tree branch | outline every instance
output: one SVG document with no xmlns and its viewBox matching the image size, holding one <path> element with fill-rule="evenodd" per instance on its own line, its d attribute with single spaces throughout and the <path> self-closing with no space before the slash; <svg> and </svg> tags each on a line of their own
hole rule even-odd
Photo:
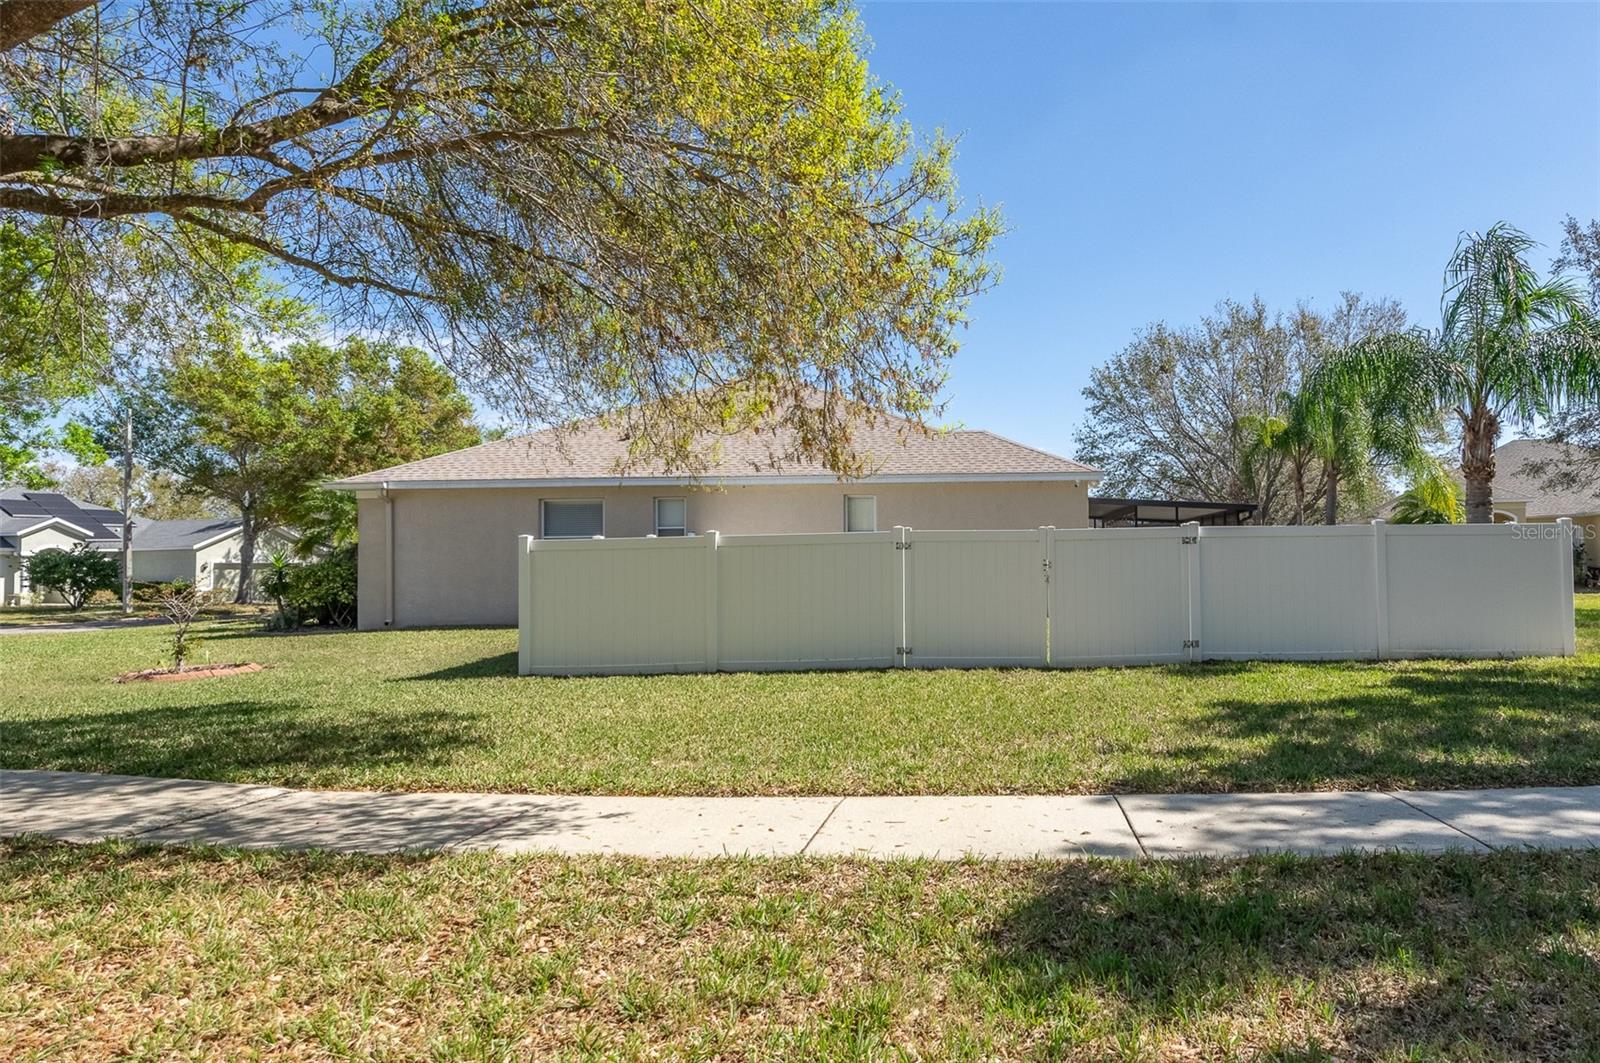
<svg viewBox="0 0 1600 1063">
<path fill-rule="evenodd" d="M 93 5 L 97 0 L 0 0 L 0 50 L 8 50 L 45 32 L 58 23 Z"/>
</svg>

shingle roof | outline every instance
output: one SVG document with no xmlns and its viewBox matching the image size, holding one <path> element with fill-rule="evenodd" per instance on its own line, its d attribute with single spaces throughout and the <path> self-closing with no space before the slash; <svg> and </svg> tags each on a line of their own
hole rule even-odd
<svg viewBox="0 0 1600 1063">
<path fill-rule="evenodd" d="M 135 521 L 132 545 L 135 550 L 193 549 L 209 541 L 238 531 L 243 523 L 240 519 L 212 518 L 157 521 Z"/>
<path fill-rule="evenodd" d="M 641 462 L 626 468 L 627 444 L 616 427 L 589 422 L 570 429 L 550 429 L 515 438 L 497 441 L 336 481 L 328 486 L 339 489 L 426 482 L 506 482 L 613 481 L 679 479 L 659 462 Z M 893 422 L 856 430 L 855 445 L 866 458 L 871 478 L 964 479 L 1046 478 L 1097 479 L 1099 470 L 985 431 L 958 430 L 926 435 L 905 432 Z M 832 480 L 836 477 L 818 462 L 775 461 L 785 450 L 783 436 L 753 431 L 721 437 L 715 449 L 718 457 L 700 478 L 708 482 L 732 480 L 779 481 L 797 479 Z"/>
<path fill-rule="evenodd" d="M 1535 440 L 1516 440 L 1501 445 L 1496 451 L 1496 470 L 1492 491 L 1495 502 L 1525 501 L 1527 517 L 1553 517 L 1600 513 L 1600 484 L 1553 490 L 1545 487 L 1542 481 L 1548 473 L 1533 466 L 1543 462 L 1559 466 L 1571 463 L 1575 456 L 1567 445 Z"/>
<path fill-rule="evenodd" d="M 113 539 L 117 536 L 106 525 L 120 525 L 124 519 L 119 512 L 53 492 L 30 490 L 18 487 L 0 489 L 0 534 L 13 535 L 26 529 L 53 519 L 63 520 L 87 532 L 91 540 Z"/>
</svg>

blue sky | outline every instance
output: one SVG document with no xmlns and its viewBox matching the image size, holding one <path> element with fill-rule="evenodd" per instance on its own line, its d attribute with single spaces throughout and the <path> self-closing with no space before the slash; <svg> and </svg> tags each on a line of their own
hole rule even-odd
<svg viewBox="0 0 1600 1063">
<path fill-rule="evenodd" d="M 1225 297 L 1328 306 L 1342 288 L 1397 298 L 1420 323 L 1436 324 L 1442 269 L 1459 232 L 1509 220 L 1555 250 L 1562 216 L 1600 217 L 1600 3 L 1226 4 L 867 2 L 862 5 L 874 73 L 901 92 L 908 117 L 920 130 L 941 127 L 962 137 L 957 169 L 966 198 L 1002 205 L 1011 231 L 995 250 L 1003 281 L 979 300 L 953 369 L 947 418 L 1069 455 L 1089 370 L 1121 349 L 1139 327 L 1153 321 L 1192 322 Z"/>
</svg>

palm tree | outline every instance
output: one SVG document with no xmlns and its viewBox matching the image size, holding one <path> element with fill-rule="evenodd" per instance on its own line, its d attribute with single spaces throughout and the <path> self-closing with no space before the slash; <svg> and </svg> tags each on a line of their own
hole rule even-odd
<svg viewBox="0 0 1600 1063">
<path fill-rule="evenodd" d="M 1505 417 L 1524 424 L 1600 400 L 1600 337 L 1584 307 L 1582 289 L 1562 277 L 1541 281 L 1526 261 L 1536 243 L 1513 227 L 1501 222 L 1482 234 L 1463 234 L 1446 271 L 1440 330 L 1391 334 L 1364 340 L 1326 362 L 1315 374 L 1315 387 L 1324 394 L 1360 394 L 1392 414 L 1390 424 L 1408 430 L 1440 415 L 1454 414 L 1461 427 L 1461 470 L 1465 481 L 1467 521 L 1471 523 L 1491 523 L 1495 449 Z"/>
<path fill-rule="evenodd" d="M 1310 451 L 1321 464 L 1323 480 L 1323 522 L 1328 525 L 1338 524 L 1339 490 L 1341 480 L 1351 478 L 1370 464 L 1374 447 L 1374 426 L 1368 405 L 1360 394 L 1319 391 L 1307 388 L 1296 398 L 1294 420 L 1301 425 L 1300 432 L 1305 437 Z"/>
<path fill-rule="evenodd" d="M 1293 525 L 1305 525 L 1308 491 L 1308 476 L 1318 456 L 1306 422 L 1294 395 L 1283 392 L 1277 401 L 1282 413 L 1250 414 L 1240 419 L 1239 430 L 1243 440 L 1241 448 L 1241 480 L 1247 493 L 1255 496 L 1262 476 L 1257 467 L 1267 463 L 1269 476 L 1275 474 L 1275 466 L 1265 461 L 1270 456 L 1281 459 L 1283 469 L 1287 471 L 1294 496 Z"/>
<path fill-rule="evenodd" d="M 1390 513 L 1390 522 L 1397 524 L 1456 524 L 1465 522 L 1465 513 L 1460 486 L 1441 468 L 1415 477 L 1406 491 L 1396 498 Z"/>
</svg>

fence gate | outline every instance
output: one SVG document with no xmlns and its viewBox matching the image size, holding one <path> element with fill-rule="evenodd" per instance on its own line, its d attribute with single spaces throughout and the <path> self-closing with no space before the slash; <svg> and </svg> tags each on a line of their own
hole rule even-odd
<svg viewBox="0 0 1600 1063">
<path fill-rule="evenodd" d="M 1190 552 L 1197 528 L 1056 529 L 1050 533 L 1049 596 L 1050 663 L 1054 665 L 1117 665 L 1186 661 L 1194 658 L 1190 584 L 1193 577 Z"/>
<path fill-rule="evenodd" d="M 1046 663 L 1046 572 L 1050 529 L 975 531 L 919 531 L 900 529 L 904 571 L 905 641 L 900 650 L 903 664 L 928 667 L 1041 666 Z"/>
</svg>

